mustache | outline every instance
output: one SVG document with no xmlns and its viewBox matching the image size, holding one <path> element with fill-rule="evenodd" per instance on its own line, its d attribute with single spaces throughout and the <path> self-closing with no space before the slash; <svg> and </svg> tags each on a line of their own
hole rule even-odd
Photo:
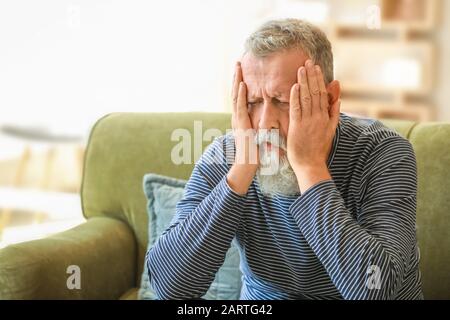
<svg viewBox="0 0 450 320">
<path fill-rule="evenodd" d="M 259 146 L 263 145 L 265 143 L 270 143 L 274 146 L 279 148 L 285 151 L 287 151 L 287 142 L 286 138 L 285 138 L 276 131 L 263 130 L 259 130 L 255 136 L 255 143 Z"/>
</svg>

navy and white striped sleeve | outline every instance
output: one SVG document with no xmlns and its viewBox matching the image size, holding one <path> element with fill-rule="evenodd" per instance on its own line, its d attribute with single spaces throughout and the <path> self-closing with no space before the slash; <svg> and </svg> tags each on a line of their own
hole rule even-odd
<svg viewBox="0 0 450 320">
<path fill-rule="evenodd" d="M 223 142 L 221 138 L 217 138 L 207 149 L 195 166 L 192 174 L 186 186 L 182 200 L 177 204 L 175 217 L 170 226 L 161 236 L 147 254 L 147 262 L 151 284 L 159 299 L 194 299 L 199 298 L 205 294 L 214 279 L 216 273 L 223 263 L 227 252 L 235 235 L 240 219 L 239 205 L 244 196 L 238 194 L 231 189 L 226 180 L 227 167 L 222 163 L 217 163 L 217 154 L 223 163 L 224 159 L 221 155 L 223 148 Z"/>
<path fill-rule="evenodd" d="M 292 204 L 290 211 L 310 246 L 322 263 L 337 289 L 345 299 L 390 299 L 395 297 L 405 278 L 406 268 L 409 264 L 411 255 L 410 248 L 415 247 L 416 187 L 416 159 L 412 147 L 408 141 L 398 136 L 394 136 L 384 140 L 373 151 L 369 162 L 361 168 L 365 176 L 360 187 L 361 207 L 356 217 L 352 216 L 346 207 L 343 198 L 332 180 L 324 181 L 314 186 L 302 195 Z M 379 283 L 375 288 L 368 283 L 373 280 L 373 271 L 377 272 Z"/>
</svg>

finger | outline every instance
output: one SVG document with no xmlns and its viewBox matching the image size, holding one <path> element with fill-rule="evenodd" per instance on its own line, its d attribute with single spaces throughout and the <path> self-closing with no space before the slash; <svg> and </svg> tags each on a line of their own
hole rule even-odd
<svg viewBox="0 0 450 320">
<path fill-rule="evenodd" d="M 320 91 L 317 79 L 316 74 L 314 63 L 310 60 L 307 60 L 306 65 L 308 84 L 312 102 L 311 111 L 313 113 L 321 110 L 320 101 Z"/>
<path fill-rule="evenodd" d="M 301 116 L 302 112 L 300 102 L 300 88 L 299 84 L 295 84 L 292 88 L 291 90 L 290 97 L 290 122 L 294 121 L 298 121 L 301 120 Z"/>
<path fill-rule="evenodd" d="M 311 98 L 308 85 L 306 69 L 302 66 L 299 71 L 300 93 L 300 98 L 302 113 L 302 117 L 307 117 L 311 115 Z"/>
<path fill-rule="evenodd" d="M 326 88 L 324 77 L 321 69 L 318 65 L 314 68 L 316 68 L 316 75 L 319 87 L 320 93 L 320 103 L 322 111 L 323 112 L 329 113 L 329 111 L 328 92 Z"/>
<path fill-rule="evenodd" d="M 247 91 L 245 83 L 241 81 L 239 84 L 238 94 L 237 101 L 237 113 L 239 119 L 243 116 L 247 116 L 248 118 L 247 99 Z"/>
<path fill-rule="evenodd" d="M 237 105 L 237 101 L 239 90 L 239 85 L 241 81 L 242 83 L 242 75 L 241 66 L 240 62 L 237 62 L 235 67 L 235 71 L 233 83 L 232 94 L 233 111 L 236 112 Z"/>
</svg>

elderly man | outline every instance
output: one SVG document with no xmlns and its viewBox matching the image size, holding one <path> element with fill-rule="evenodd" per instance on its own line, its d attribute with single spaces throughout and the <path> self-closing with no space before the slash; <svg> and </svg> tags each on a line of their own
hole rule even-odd
<svg viewBox="0 0 450 320">
<path fill-rule="evenodd" d="M 244 55 L 236 67 L 233 89 L 233 133 L 215 139 L 196 164 L 183 198 L 177 205 L 176 218 L 146 256 L 152 285 L 160 299 L 199 299 L 208 289 L 221 265 L 232 240 L 236 238 L 241 257 L 242 281 L 241 299 L 423 299 L 415 225 L 417 184 L 415 155 L 410 143 L 377 121 L 356 119 L 340 113 L 340 85 L 333 77 L 333 57 L 330 43 L 323 32 L 309 23 L 293 19 L 269 21 L 248 38 Z M 252 161 L 255 145 L 258 151 L 257 161 Z M 234 161 L 230 161 L 228 150 L 234 150 Z M 254 138 L 248 139 L 247 132 L 253 132 Z"/>
</svg>

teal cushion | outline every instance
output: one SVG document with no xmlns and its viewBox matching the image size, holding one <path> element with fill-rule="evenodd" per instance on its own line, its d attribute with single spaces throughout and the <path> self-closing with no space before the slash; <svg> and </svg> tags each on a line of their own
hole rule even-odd
<svg viewBox="0 0 450 320">
<path fill-rule="evenodd" d="M 153 174 L 148 174 L 144 176 L 143 186 L 145 194 L 147 198 L 147 209 L 149 217 L 149 240 L 147 249 L 151 248 L 158 238 L 170 225 L 173 219 L 175 221 L 176 204 L 181 200 L 184 193 L 184 188 L 187 181 Z M 233 241 L 230 248 L 227 253 L 223 266 L 218 271 L 214 280 L 209 289 L 203 298 L 210 300 L 235 300 L 239 299 L 241 286 L 241 273 L 239 269 L 239 252 L 235 241 Z M 151 300 L 157 298 L 150 284 L 146 263 L 144 263 L 144 271 L 142 275 L 141 286 L 139 291 L 138 298 L 144 300 Z"/>
</svg>

